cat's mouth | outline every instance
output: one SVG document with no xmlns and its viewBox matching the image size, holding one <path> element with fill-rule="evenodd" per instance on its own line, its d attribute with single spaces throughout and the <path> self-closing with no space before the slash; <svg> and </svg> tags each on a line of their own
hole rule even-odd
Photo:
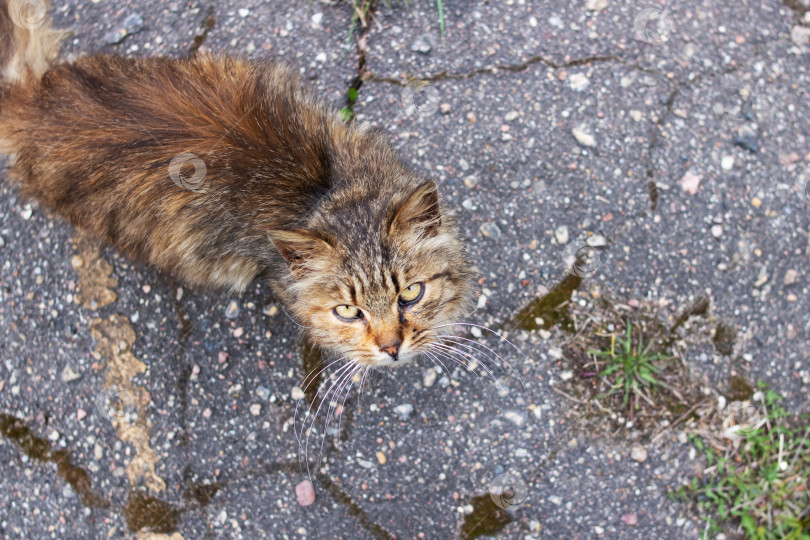
<svg viewBox="0 0 810 540">
<path fill-rule="evenodd" d="M 363 356 L 358 360 L 370 367 L 378 368 L 381 367 L 398 367 L 412 362 L 422 354 L 420 351 L 412 349 L 400 349 L 395 356 L 381 352 L 376 354 L 372 353 Z"/>
</svg>

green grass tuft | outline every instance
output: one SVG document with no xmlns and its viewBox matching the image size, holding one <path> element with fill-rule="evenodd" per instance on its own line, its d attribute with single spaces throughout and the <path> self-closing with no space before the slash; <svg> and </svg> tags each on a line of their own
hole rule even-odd
<svg viewBox="0 0 810 540">
<path fill-rule="evenodd" d="M 748 540 L 810 540 L 810 416 L 804 415 L 798 425 L 790 425 L 788 412 L 779 403 L 782 398 L 763 383 L 759 383 L 761 400 L 754 406 L 761 407 L 763 420 L 755 426 L 738 431 L 742 439 L 737 448 L 722 452 L 710 446 L 699 436 L 692 436 L 693 445 L 706 456 L 708 466 L 702 474 L 678 492 L 679 499 L 696 500 L 698 507 L 706 516 L 706 530 L 713 535 L 721 531 L 723 526 L 736 526 Z"/>
<path fill-rule="evenodd" d="M 638 407 L 638 398 L 653 403 L 648 394 L 658 386 L 665 384 L 657 378 L 662 372 L 662 368 L 657 364 L 670 359 L 664 355 L 650 350 L 650 346 L 644 347 L 643 337 L 639 335 L 638 342 L 634 344 L 632 334 L 632 325 L 628 321 L 624 337 L 612 335 L 610 350 L 604 351 L 589 350 L 589 353 L 607 365 L 598 375 L 610 383 L 610 388 L 608 392 L 597 395 L 597 399 L 603 399 L 619 392 L 622 393 L 622 409 L 626 408 L 633 397 Z"/>
</svg>

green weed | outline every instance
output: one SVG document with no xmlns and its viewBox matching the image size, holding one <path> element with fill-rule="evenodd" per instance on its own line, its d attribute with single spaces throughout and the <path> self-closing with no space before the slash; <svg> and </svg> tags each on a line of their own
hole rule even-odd
<svg viewBox="0 0 810 540">
<path fill-rule="evenodd" d="M 748 540 L 810 540 L 810 491 L 808 485 L 810 472 L 810 416 L 804 415 L 798 425 L 791 426 L 789 413 L 780 403 L 782 397 L 760 382 L 758 386 L 761 399 L 754 405 L 762 409 L 762 421 L 736 432 L 742 439 L 737 447 L 721 451 L 711 446 L 700 436 L 692 436 L 692 444 L 706 456 L 708 466 L 701 475 L 679 491 L 677 496 L 686 500 L 697 500 L 698 507 L 706 516 L 706 532 L 714 534 L 721 531 L 723 525 L 737 526 Z"/>
<path fill-rule="evenodd" d="M 643 399 L 653 405 L 649 393 L 659 386 L 667 386 L 659 377 L 662 373 L 660 363 L 670 359 L 661 353 L 651 351 L 650 345 L 644 346 L 643 337 L 639 334 L 637 343 L 633 344 L 632 325 L 628 321 L 624 337 L 612 333 L 610 349 L 606 351 L 599 351 L 591 349 L 587 351 L 597 359 L 604 362 L 607 366 L 597 374 L 611 385 L 608 392 L 596 395 L 597 399 L 603 399 L 619 392 L 622 393 L 622 409 L 626 408 L 630 402 L 631 398 L 635 398 L 635 406 L 638 407 L 638 398 Z"/>
</svg>

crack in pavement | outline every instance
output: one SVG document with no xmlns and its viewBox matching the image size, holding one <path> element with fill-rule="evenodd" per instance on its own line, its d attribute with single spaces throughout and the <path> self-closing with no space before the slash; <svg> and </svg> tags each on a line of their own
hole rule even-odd
<svg viewBox="0 0 810 540">
<path fill-rule="evenodd" d="M 399 86 L 407 86 L 411 81 L 416 80 L 427 82 L 434 82 L 446 80 L 464 80 L 480 75 L 495 75 L 498 71 L 521 72 L 534 65 L 539 63 L 556 70 L 590 64 L 605 63 L 618 63 L 626 66 L 634 70 L 657 76 L 663 76 L 663 74 L 653 69 L 643 67 L 614 55 L 598 55 L 574 59 L 566 62 L 559 63 L 544 55 L 536 55 L 519 64 L 499 64 L 478 68 L 468 72 L 449 73 L 445 70 L 425 77 L 413 77 L 403 81 L 397 78 L 383 77 L 368 73 L 367 80 L 373 82 L 393 84 Z"/>
</svg>

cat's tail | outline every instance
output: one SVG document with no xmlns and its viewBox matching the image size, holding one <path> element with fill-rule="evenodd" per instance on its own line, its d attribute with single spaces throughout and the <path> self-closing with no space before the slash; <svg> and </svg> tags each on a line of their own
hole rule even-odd
<svg viewBox="0 0 810 540">
<path fill-rule="evenodd" d="M 53 30 L 49 12 L 50 4 L 48 0 L 0 0 L 0 90 L 4 90 L 12 85 L 38 81 L 58 55 L 61 41 L 69 32 Z"/>
</svg>

